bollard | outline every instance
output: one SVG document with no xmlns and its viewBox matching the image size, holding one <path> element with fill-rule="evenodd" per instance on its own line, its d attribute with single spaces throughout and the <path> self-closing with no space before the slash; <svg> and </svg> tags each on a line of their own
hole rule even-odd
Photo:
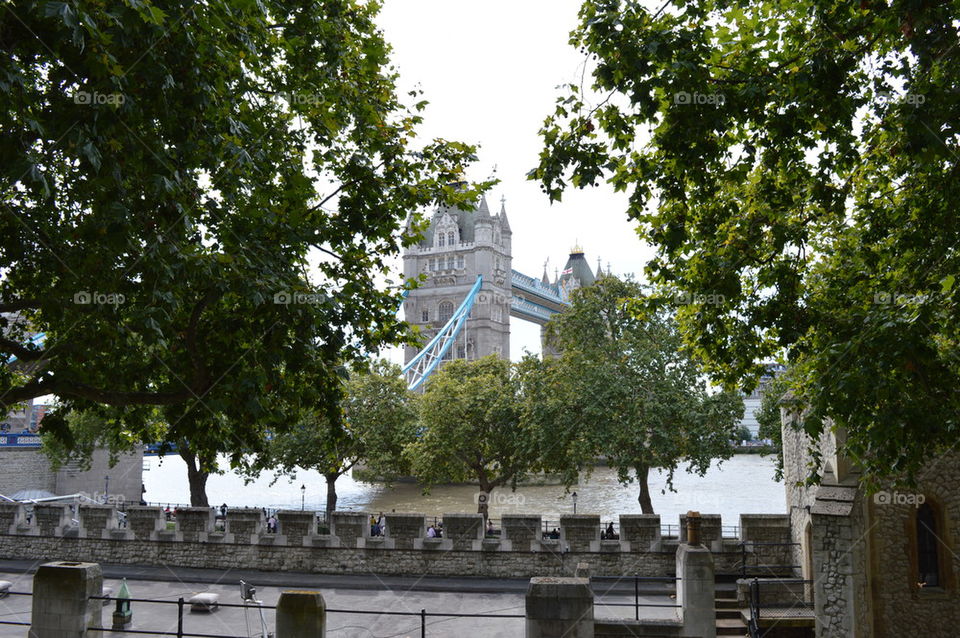
<svg viewBox="0 0 960 638">
<path fill-rule="evenodd" d="M 32 603 L 32 622 L 28 634 L 29 638 L 101 638 L 102 632 L 87 627 L 102 627 L 102 601 L 89 598 L 102 595 L 102 572 L 99 564 L 78 562 L 59 561 L 41 565 L 34 576 Z"/>
<path fill-rule="evenodd" d="M 699 638 L 716 638 L 715 583 L 715 569 L 711 551 L 702 545 L 694 545 L 690 543 L 690 530 L 688 526 L 688 543 L 679 545 L 676 556 L 677 592 L 677 604 L 681 606 L 683 629 L 682 636 L 695 636 Z M 691 517 L 688 513 L 688 521 L 695 517 Z"/>
<path fill-rule="evenodd" d="M 692 546 L 701 545 L 701 522 L 700 513 L 696 511 L 688 511 L 686 520 L 687 524 L 687 544 Z"/>
<path fill-rule="evenodd" d="M 325 638 L 326 633 L 326 612 L 325 603 L 321 593 L 316 591 L 289 590 L 282 592 L 276 609 L 276 638 Z"/>
<path fill-rule="evenodd" d="M 112 628 L 116 630 L 121 630 L 126 628 L 132 621 L 132 611 L 130 599 L 131 597 L 125 578 L 124 577 L 119 591 L 116 597 L 117 598 L 115 610 L 112 617 Z"/>
<path fill-rule="evenodd" d="M 526 638 L 594 638 L 594 597 L 587 578 L 551 577 L 536 577 L 531 579 L 526 596 Z"/>
</svg>

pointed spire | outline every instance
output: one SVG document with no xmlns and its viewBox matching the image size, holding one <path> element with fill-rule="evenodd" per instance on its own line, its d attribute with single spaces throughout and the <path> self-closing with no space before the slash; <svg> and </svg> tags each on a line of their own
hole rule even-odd
<svg viewBox="0 0 960 638">
<path fill-rule="evenodd" d="M 512 234 L 507 217 L 505 206 L 505 196 L 501 196 L 501 209 L 499 215 L 501 226 L 501 232 L 508 233 Z"/>
<path fill-rule="evenodd" d="M 602 273 L 601 259 L 598 254 L 597 261 L 596 278 L 599 278 L 598 279 L 602 276 L 603 272 Z"/>
<path fill-rule="evenodd" d="M 541 279 L 541 283 L 545 285 L 550 285 L 550 283 L 547 271 L 547 267 L 549 262 L 549 258 L 544 262 L 543 270 L 543 274 Z"/>
<path fill-rule="evenodd" d="M 480 203 L 478 209 L 478 218 L 488 218 L 491 216 L 485 195 L 482 195 Z"/>
</svg>

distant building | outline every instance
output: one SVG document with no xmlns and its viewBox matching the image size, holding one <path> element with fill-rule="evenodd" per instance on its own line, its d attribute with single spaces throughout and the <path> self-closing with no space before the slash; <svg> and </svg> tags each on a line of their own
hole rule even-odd
<svg viewBox="0 0 960 638">
<path fill-rule="evenodd" d="M 745 426 L 749 429 L 752 436 L 757 439 L 759 428 L 759 424 L 756 417 L 756 412 L 760 409 L 764 395 L 775 377 L 782 373 L 787 369 L 782 364 L 768 363 L 766 366 L 767 371 L 760 379 L 755 389 L 748 395 L 743 395 L 744 409 L 744 415 L 738 427 Z"/>
</svg>

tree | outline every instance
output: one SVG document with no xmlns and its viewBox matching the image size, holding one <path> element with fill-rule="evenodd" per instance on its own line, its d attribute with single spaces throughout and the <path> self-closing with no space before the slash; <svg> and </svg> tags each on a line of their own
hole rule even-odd
<svg viewBox="0 0 960 638">
<path fill-rule="evenodd" d="M 954 3 L 834 3 L 809 0 L 787 3 L 667 2 L 654 13 L 635 0 L 585 0 L 571 42 L 587 53 L 597 104 L 578 86 L 568 86 L 542 130 L 545 147 L 533 176 L 554 200 L 569 186 L 585 187 L 603 180 L 630 193 L 628 214 L 657 252 L 647 269 L 652 282 L 693 299 L 678 315 L 686 339 L 717 379 L 751 389 L 762 372 L 761 362 L 784 357 L 794 370 L 792 391 L 804 407 L 802 427 L 816 440 L 830 425 L 847 430 L 843 451 L 858 463 L 869 486 L 882 477 L 906 479 L 960 439 L 960 328 L 956 278 L 960 260 L 955 204 L 960 196 L 960 105 L 955 88 L 960 80 L 960 8 Z"/>
<path fill-rule="evenodd" d="M 537 465 L 536 436 L 520 421 L 519 414 L 518 381 L 510 363 L 493 355 L 472 361 L 458 359 L 446 363 L 430 377 L 420 402 L 419 419 L 422 430 L 416 440 L 407 446 L 404 453 L 416 478 L 425 486 L 441 483 L 469 483 L 479 487 L 478 512 L 486 516 L 488 511 L 487 497 L 497 488 L 508 485 L 515 489 L 517 482 Z"/>
<path fill-rule="evenodd" d="M 547 326 L 548 336 L 561 352 L 555 384 L 568 403 L 552 413 L 553 422 L 540 424 L 554 433 L 558 446 L 574 443 L 579 464 L 603 456 L 625 485 L 635 480 L 639 487 L 638 501 L 644 513 L 654 513 L 648 483 L 650 469 L 665 468 L 671 488 L 673 473 L 682 461 L 688 462 L 688 470 L 704 475 L 713 460 L 729 458 L 736 426 L 743 413 L 743 401 L 734 393 L 708 393 L 699 368 L 683 349 L 680 335 L 671 314 L 665 310 L 641 312 L 636 301 L 644 297 L 641 285 L 606 275 L 589 287 L 574 290 L 569 308 L 554 317 Z"/>
<path fill-rule="evenodd" d="M 14 354 L 23 366 L 0 366 L 0 409 L 49 393 L 58 397 L 58 411 L 44 419 L 44 432 L 71 441 L 63 415 L 106 405 L 115 410 L 106 423 L 150 443 L 149 413 L 156 406 L 172 409 L 173 440 L 186 439 L 196 453 L 228 452 L 233 461 L 264 448 L 264 430 L 280 433 L 294 424 L 303 406 L 334 405 L 339 392 L 338 366 L 380 346 L 405 341 L 408 333 L 395 314 L 404 284 L 380 281 L 390 259 L 416 237 L 404 234 L 403 222 L 411 212 L 432 203 L 464 204 L 479 191 L 454 187 L 474 153 L 471 147 L 441 140 L 414 145 L 424 103 L 413 93 L 408 108 L 398 95 L 387 44 L 373 22 L 380 4 L 327 0 L 308 5 L 286 1 L 195 3 L 23 2 L 6 6 L 0 17 L 0 35 L 6 55 L 0 60 L 0 182 L 0 361 Z M 28 345 L 28 335 L 45 332 L 44 345 Z"/>
<path fill-rule="evenodd" d="M 329 410 L 316 409 L 306 412 L 296 427 L 273 438 L 266 454 L 258 458 L 248 473 L 257 473 L 265 469 L 275 469 L 280 474 L 292 475 L 300 468 L 315 469 L 324 476 L 327 488 L 326 509 L 328 513 L 336 510 L 338 497 L 336 489 L 337 480 L 352 469 L 357 462 L 364 461 L 375 472 L 387 476 L 403 472 L 404 464 L 402 458 L 403 446 L 414 438 L 416 430 L 416 415 L 413 396 L 409 391 L 398 366 L 379 360 L 368 369 L 358 368 L 350 374 L 337 410 L 332 416 Z"/>
</svg>

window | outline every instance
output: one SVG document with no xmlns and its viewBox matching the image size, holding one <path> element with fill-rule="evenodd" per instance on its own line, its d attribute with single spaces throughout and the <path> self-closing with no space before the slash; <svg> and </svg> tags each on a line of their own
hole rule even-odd
<svg viewBox="0 0 960 638">
<path fill-rule="evenodd" d="M 422 322 L 428 322 L 429 320 L 429 311 L 428 309 L 424 309 L 423 311 L 422 309 Z"/>
<path fill-rule="evenodd" d="M 436 259 L 432 258 L 429 261 L 429 270 L 432 271 L 436 270 Z"/>
<path fill-rule="evenodd" d="M 445 239 L 446 235 L 442 232 L 438 234 L 438 246 L 441 247 L 445 246 Z"/>
<path fill-rule="evenodd" d="M 447 242 L 450 246 L 454 246 L 455 245 L 454 234 L 453 232 L 449 232 L 447 235 Z"/>
<path fill-rule="evenodd" d="M 440 303 L 438 307 L 438 321 L 445 323 L 452 317 L 454 309 L 452 303 L 446 301 Z"/>
<path fill-rule="evenodd" d="M 916 542 L 918 577 L 917 581 L 920 587 L 940 587 L 941 583 L 938 549 L 939 537 L 936 512 L 929 503 L 924 503 L 916 510 Z"/>
<path fill-rule="evenodd" d="M 457 268 L 460 269 L 464 269 L 465 267 L 464 257 L 462 256 L 458 256 L 457 259 Z"/>
<path fill-rule="evenodd" d="M 462 344 L 457 347 L 457 356 L 460 360 L 465 358 L 465 348 Z"/>
<path fill-rule="evenodd" d="M 494 322 L 502 323 L 503 318 L 502 313 L 502 309 L 498 307 L 495 307 L 492 312 L 492 318 Z"/>
</svg>

